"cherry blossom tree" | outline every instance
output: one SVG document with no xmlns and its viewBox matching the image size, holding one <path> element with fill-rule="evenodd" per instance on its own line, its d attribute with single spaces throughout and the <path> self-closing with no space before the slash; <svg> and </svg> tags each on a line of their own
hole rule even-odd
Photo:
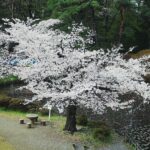
<svg viewBox="0 0 150 150">
<path fill-rule="evenodd" d="M 149 64 L 149 56 L 138 59 L 131 59 L 127 60 L 123 59 L 123 55 L 119 53 L 121 46 L 106 50 L 100 49 L 96 51 L 88 51 L 85 45 L 93 43 L 92 38 L 93 32 L 82 24 L 78 25 L 74 23 L 69 29 L 72 31 L 68 34 L 57 29 L 53 29 L 54 25 L 61 23 L 61 20 L 51 19 L 37 23 L 36 25 L 33 20 L 29 19 L 25 22 L 15 19 L 13 23 L 6 19 L 5 20 L 6 24 L 10 24 L 10 28 L 5 29 L 6 31 L 1 33 L 0 40 L 1 45 L 5 42 L 5 46 L 2 48 L 3 54 L 0 58 L 0 63 L 1 67 L 0 74 L 2 76 L 9 74 L 16 75 L 27 83 L 27 85 L 20 88 L 20 90 L 24 88 L 31 90 L 35 94 L 32 99 L 26 99 L 26 103 L 36 101 L 44 100 L 45 104 L 43 107 L 46 107 L 50 104 L 58 108 L 61 113 L 67 106 L 70 113 L 67 116 L 67 121 L 65 129 L 71 131 L 75 131 L 76 129 L 75 122 L 76 106 L 80 105 L 81 106 L 92 109 L 95 113 L 103 113 L 106 107 L 110 107 L 113 109 L 130 107 L 132 103 L 137 100 L 131 99 L 126 102 L 121 102 L 119 98 L 120 93 L 122 95 L 130 91 L 135 93 L 143 97 L 143 103 L 149 102 L 150 98 L 150 85 L 144 82 L 143 76 L 147 72 L 146 68 Z M 20 43 L 14 48 L 14 52 L 8 54 L 8 45 L 11 40 Z M 84 38 L 79 35 L 86 31 L 86 35 Z"/>
</svg>

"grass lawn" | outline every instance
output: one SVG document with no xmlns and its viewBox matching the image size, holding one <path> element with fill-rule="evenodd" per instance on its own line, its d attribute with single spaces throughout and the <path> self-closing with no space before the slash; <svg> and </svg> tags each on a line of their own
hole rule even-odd
<svg viewBox="0 0 150 150">
<path fill-rule="evenodd" d="M 0 137 L 0 150 L 15 150 L 13 146 L 7 142 L 4 138 Z"/>
<path fill-rule="evenodd" d="M 26 113 L 22 112 L 9 110 L 4 108 L 0 108 L 0 117 L 6 117 L 12 119 L 18 119 L 19 117 L 19 119 L 23 117 L 25 117 Z"/>
</svg>

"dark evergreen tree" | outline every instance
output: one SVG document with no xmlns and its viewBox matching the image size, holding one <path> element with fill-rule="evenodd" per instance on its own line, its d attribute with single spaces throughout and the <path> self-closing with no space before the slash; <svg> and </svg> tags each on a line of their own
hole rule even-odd
<svg viewBox="0 0 150 150">
<path fill-rule="evenodd" d="M 28 17 L 33 18 L 37 18 L 41 17 L 40 18 L 44 17 L 44 13 L 47 2 L 47 0 L 4 0 L 6 1 L 0 0 L 0 17 L 3 18 L 15 18 L 26 19 Z"/>
<path fill-rule="evenodd" d="M 124 46 L 124 50 L 128 50 L 129 47 L 134 46 L 139 46 L 140 48 L 144 48 L 149 47 L 148 36 L 150 34 L 146 34 L 142 31 L 143 29 L 146 33 L 144 25 L 148 28 L 149 22 L 144 23 L 147 19 L 148 18 L 144 19 L 144 17 L 148 17 L 149 3 L 150 2 L 145 1 L 145 2 L 137 0 L 48 0 L 48 7 L 49 15 L 54 18 L 58 18 L 64 20 L 66 25 L 67 24 L 71 23 L 73 21 L 75 21 L 79 23 L 81 22 L 86 26 L 90 27 L 94 32 L 95 34 L 93 38 L 95 42 L 93 46 L 92 44 L 92 49 L 103 47 L 104 48 L 108 48 L 112 47 L 112 45 L 120 44 L 121 42 Z M 143 37 L 142 41 L 142 38 L 139 37 Z M 140 43 L 138 42 L 141 41 Z"/>
</svg>

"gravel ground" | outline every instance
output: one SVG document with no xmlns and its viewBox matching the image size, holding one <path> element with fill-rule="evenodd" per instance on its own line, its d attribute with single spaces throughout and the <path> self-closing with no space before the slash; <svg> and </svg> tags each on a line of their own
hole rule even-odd
<svg viewBox="0 0 150 150">
<path fill-rule="evenodd" d="M 100 149 L 103 150 L 128 150 L 128 149 L 123 143 L 121 140 L 118 140 L 118 141 L 114 143 L 106 148 Z"/>
<path fill-rule="evenodd" d="M 16 150 L 74 150 L 73 146 L 72 145 L 73 142 L 70 141 L 65 139 L 65 137 L 61 136 L 49 125 L 45 126 L 37 125 L 36 124 L 34 128 L 28 129 L 24 123 L 24 125 L 20 125 L 17 120 L 7 119 L 9 118 L 0 117 L 0 136 L 2 136 L 10 143 L 15 146 Z M 127 150 L 127 149 L 121 141 L 119 141 L 106 148 L 98 149 L 99 150 Z M 81 145 L 77 145 L 76 148 L 76 150 L 84 150 L 83 146 Z M 91 150 L 95 150 L 92 148 L 88 149 Z"/>
<path fill-rule="evenodd" d="M 65 140 L 58 137 L 56 137 L 52 131 L 52 135 L 50 132 L 52 130 L 49 124 L 46 127 L 38 125 L 33 128 L 29 129 L 27 129 L 26 125 L 19 125 L 17 121 L 6 119 L 8 118 L 0 118 L 0 135 L 7 139 L 8 141 L 9 142 L 15 146 L 16 150 L 73 150 L 72 143 L 69 143 L 65 142 Z"/>
</svg>

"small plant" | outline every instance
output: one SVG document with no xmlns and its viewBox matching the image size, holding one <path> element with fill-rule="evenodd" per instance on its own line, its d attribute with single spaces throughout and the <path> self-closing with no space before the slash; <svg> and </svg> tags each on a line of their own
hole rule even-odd
<svg viewBox="0 0 150 150">
<path fill-rule="evenodd" d="M 9 102 L 11 98 L 5 95 L 0 95 L 0 106 L 3 107 L 8 107 L 9 103 Z"/>
<path fill-rule="evenodd" d="M 102 126 L 107 126 L 107 124 L 103 121 L 89 121 L 88 123 L 88 127 L 93 128 L 100 128 Z"/>
<path fill-rule="evenodd" d="M 111 130 L 110 127 L 105 123 L 107 122 L 101 121 L 89 121 L 88 123 L 88 127 L 92 129 L 92 133 L 94 138 L 99 140 L 102 141 L 108 141 L 111 134 Z"/>
<path fill-rule="evenodd" d="M 81 115 L 77 117 L 77 124 L 79 125 L 86 126 L 88 122 L 87 116 L 85 115 Z"/>
<path fill-rule="evenodd" d="M 110 137 L 111 133 L 111 131 L 109 127 L 107 126 L 102 126 L 99 128 L 94 129 L 93 135 L 94 137 L 95 138 L 100 140 L 103 141 L 109 137 Z"/>
</svg>

